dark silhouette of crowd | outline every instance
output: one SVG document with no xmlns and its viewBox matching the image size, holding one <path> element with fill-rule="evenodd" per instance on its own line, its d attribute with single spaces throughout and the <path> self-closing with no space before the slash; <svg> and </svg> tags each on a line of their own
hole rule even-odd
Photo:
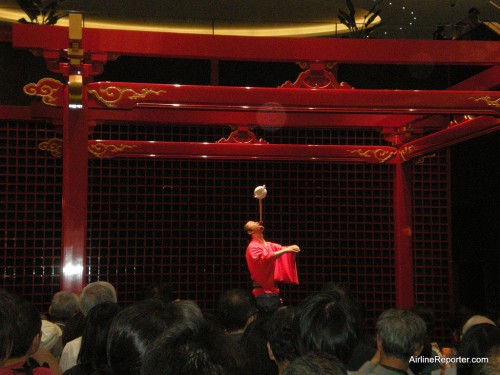
<svg viewBox="0 0 500 375">
<path fill-rule="evenodd" d="M 450 350 L 435 340 L 433 329 L 435 317 L 428 306 L 416 305 L 412 310 L 392 308 L 382 312 L 377 320 L 375 333 L 365 331 L 363 307 L 345 287 L 328 283 L 323 289 L 311 294 L 296 306 L 278 305 L 274 311 L 259 311 L 253 294 L 243 289 L 230 289 L 220 295 L 212 313 L 203 312 L 194 300 L 174 300 L 169 286 L 164 284 L 146 287 L 143 300 L 129 306 L 120 306 L 113 284 L 102 281 L 89 283 L 78 297 L 70 292 L 59 292 L 54 295 L 47 315 L 42 315 L 27 299 L 0 289 L 0 375 L 25 373 L 29 375 L 245 375 L 336 375 L 357 374 L 488 375 L 500 373 L 500 331 L 494 320 L 461 308 L 450 322 Z"/>
</svg>

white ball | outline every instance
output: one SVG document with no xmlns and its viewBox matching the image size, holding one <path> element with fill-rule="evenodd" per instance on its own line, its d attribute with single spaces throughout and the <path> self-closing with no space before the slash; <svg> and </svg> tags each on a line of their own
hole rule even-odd
<svg viewBox="0 0 500 375">
<path fill-rule="evenodd" d="M 267 193 L 267 191 L 265 185 L 261 186 L 259 186 L 255 188 L 254 193 L 254 198 L 260 199 L 264 199 L 266 197 Z"/>
</svg>

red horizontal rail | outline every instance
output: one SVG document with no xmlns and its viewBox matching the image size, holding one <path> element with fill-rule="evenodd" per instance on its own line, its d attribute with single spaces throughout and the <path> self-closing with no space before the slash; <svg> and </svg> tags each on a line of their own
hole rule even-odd
<svg viewBox="0 0 500 375">
<path fill-rule="evenodd" d="M 92 140 L 87 142 L 89 151 L 94 157 L 105 158 L 135 158 L 139 157 L 160 158 L 183 158 L 246 159 L 294 160 L 359 162 L 368 163 L 392 163 L 397 153 L 397 148 L 382 146 L 363 146 L 329 145 L 254 144 L 238 143 L 208 143 L 137 141 Z"/>
<path fill-rule="evenodd" d="M 252 37 L 166 33 L 94 29 L 83 29 L 83 50 L 93 53 L 104 53 L 130 55 L 157 56 L 175 58 L 212 59 L 250 61 L 330 61 L 342 63 L 371 64 L 427 64 L 472 65 L 495 65 L 500 63 L 500 43 L 494 41 L 388 40 L 356 39 Z M 13 24 L 13 46 L 19 48 L 39 49 L 62 51 L 68 48 L 68 29 L 63 27 Z"/>
</svg>

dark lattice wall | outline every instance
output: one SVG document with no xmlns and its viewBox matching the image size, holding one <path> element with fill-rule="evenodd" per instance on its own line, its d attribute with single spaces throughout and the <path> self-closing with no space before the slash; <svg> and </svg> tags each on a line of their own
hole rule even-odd
<svg viewBox="0 0 500 375">
<path fill-rule="evenodd" d="M 211 310 L 216 298 L 223 290 L 233 287 L 249 287 L 249 277 L 243 255 L 248 239 L 241 227 L 248 219 L 258 219 L 258 201 L 252 197 L 254 186 L 265 184 L 270 192 L 264 202 L 264 217 L 268 239 L 286 244 L 297 243 L 304 249 L 299 258 L 300 286 L 284 286 L 283 293 L 286 302 L 297 303 L 310 292 L 320 289 L 327 281 L 346 284 L 366 306 L 368 323 L 370 328 L 381 310 L 394 306 L 393 217 L 392 183 L 394 171 L 392 165 L 285 161 L 252 161 L 193 159 L 149 160 L 137 159 L 91 159 L 89 163 L 88 251 L 86 281 L 107 280 L 116 285 L 121 303 L 129 304 L 139 299 L 143 286 L 154 280 L 162 279 L 171 283 L 178 298 L 194 298 L 204 310 Z M 1 137 L 6 146 L 2 151 L 2 162 L 8 173 L 2 188 L 2 228 L 5 233 L 2 261 L 3 287 L 33 298 L 42 310 L 46 309 L 53 293 L 58 291 L 60 266 L 61 188 L 61 160 L 38 148 L 39 143 L 55 136 L 52 126 L 42 123 L 2 122 Z M 448 239 L 448 160 L 445 152 L 414 167 L 415 301 L 431 304 L 442 317 L 448 313 L 451 293 L 448 263 L 450 259 Z M 101 125 L 91 137 L 98 139 L 113 139 L 214 141 L 229 135 L 230 129 L 219 128 Z M 380 134 L 364 131 L 315 130 L 257 129 L 257 135 L 273 143 L 359 144 L 381 144 Z"/>
</svg>

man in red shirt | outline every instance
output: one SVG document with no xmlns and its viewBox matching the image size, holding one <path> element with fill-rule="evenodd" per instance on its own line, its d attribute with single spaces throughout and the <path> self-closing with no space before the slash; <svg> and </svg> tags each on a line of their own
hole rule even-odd
<svg viewBox="0 0 500 375">
<path fill-rule="evenodd" d="M 246 259 L 253 283 L 253 289 L 252 293 L 256 297 L 262 294 L 279 294 L 279 289 L 275 283 L 275 277 L 276 259 L 287 253 L 299 253 L 300 249 L 298 245 L 282 246 L 282 245 L 266 241 L 263 236 L 264 226 L 258 222 L 250 221 L 245 224 L 244 229 L 251 237 L 251 241 L 248 246 L 246 252 Z"/>
</svg>

